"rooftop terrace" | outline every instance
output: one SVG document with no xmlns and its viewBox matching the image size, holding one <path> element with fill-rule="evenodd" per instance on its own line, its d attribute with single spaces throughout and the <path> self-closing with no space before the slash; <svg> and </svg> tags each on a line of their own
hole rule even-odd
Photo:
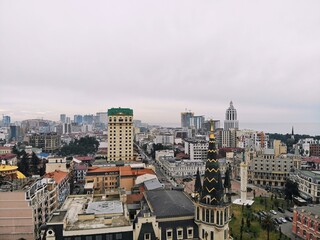
<svg viewBox="0 0 320 240">
<path fill-rule="evenodd" d="M 65 230 L 80 230 L 91 229 L 106 228 L 126 226 L 130 226 L 129 220 L 125 217 L 123 204 L 118 200 L 105 200 L 102 196 L 98 197 L 84 196 L 77 195 L 68 197 L 62 207 L 62 211 L 63 210 L 67 211 L 66 216 L 66 226 Z"/>
</svg>

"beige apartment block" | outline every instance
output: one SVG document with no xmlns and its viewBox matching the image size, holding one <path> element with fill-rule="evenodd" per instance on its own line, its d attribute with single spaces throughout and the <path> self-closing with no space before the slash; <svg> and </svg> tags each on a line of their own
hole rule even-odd
<svg viewBox="0 0 320 240">
<path fill-rule="evenodd" d="M 134 157 L 133 150 L 133 110 L 128 108 L 112 108 L 108 110 L 109 123 L 108 121 L 108 151 L 107 155 L 108 161 L 133 161 Z"/>
</svg>

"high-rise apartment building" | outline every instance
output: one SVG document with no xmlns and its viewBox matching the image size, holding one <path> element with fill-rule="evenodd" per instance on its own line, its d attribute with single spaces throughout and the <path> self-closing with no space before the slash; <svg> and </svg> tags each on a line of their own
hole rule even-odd
<svg viewBox="0 0 320 240">
<path fill-rule="evenodd" d="M 60 122 L 62 123 L 66 123 L 66 114 L 60 114 Z"/>
<path fill-rule="evenodd" d="M 51 133 L 45 134 L 33 134 L 30 136 L 29 137 L 29 144 L 34 147 L 38 148 L 42 148 L 43 151 L 46 152 L 52 153 L 56 151 L 60 148 L 61 142 L 61 136 L 56 133 L 52 132 Z"/>
<path fill-rule="evenodd" d="M 190 125 L 190 120 L 193 116 L 194 118 L 194 113 L 190 111 L 188 112 L 182 112 L 181 115 L 181 127 L 186 127 L 187 129 Z"/>
<path fill-rule="evenodd" d="M 74 115 L 74 123 L 79 124 L 81 124 L 83 121 L 83 116 L 81 115 Z"/>
<path fill-rule="evenodd" d="M 190 118 L 190 127 L 193 127 L 198 130 L 203 128 L 203 125 L 205 120 L 204 116 L 194 116 Z"/>
<path fill-rule="evenodd" d="M 94 115 L 90 114 L 88 115 L 84 115 L 83 118 L 83 123 L 89 124 L 93 124 L 94 120 Z"/>
<path fill-rule="evenodd" d="M 7 127 L 10 126 L 11 121 L 11 117 L 9 116 L 3 116 L 3 121 L 2 119 L 3 125 L 3 126 Z"/>
<path fill-rule="evenodd" d="M 229 108 L 226 111 L 225 119 L 224 124 L 224 130 L 229 130 L 230 128 L 237 129 L 235 130 L 239 129 L 239 121 L 237 119 L 237 110 L 234 108 L 233 103 L 231 100 Z"/>
<path fill-rule="evenodd" d="M 107 155 L 108 161 L 129 161 L 133 160 L 133 110 L 129 108 L 112 108 L 108 110 L 108 151 Z"/>
</svg>

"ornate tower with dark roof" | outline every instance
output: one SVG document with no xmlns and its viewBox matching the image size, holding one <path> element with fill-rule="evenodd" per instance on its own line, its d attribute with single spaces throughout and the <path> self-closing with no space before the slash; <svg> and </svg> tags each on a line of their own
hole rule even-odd
<svg viewBox="0 0 320 240">
<path fill-rule="evenodd" d="M 217 158 L 217 150 L 215 144 L 215 139 L 213 125 L 213 121 L 211 121 L 211 128 L 209 138 L 209 144 L 206 163 L 205 174 L 201 191 L 200 195 L 195 203 L 196 207 L 195 217 L 195 221 L 198 225 L 199 229 L 199 239 L 229 239 L 229 222 L 231 219 L 230 202 L 226 202 L 223 188 L 223 184 L 220 169 L 219 162 Z"/>
<path fill-rule="evenodd" d="M 205 172 L 204 180 L 203 181 L 203 185 L 200 198 L 200 202 L 215 205 L 219 204 L 223 201 L 223 197 L 224 195 L 222 182 L 218 159 L 217 158 L 217 150 L 215 144 L 215 139 L 213 127 L 213 125 L 211 122 L 211 128 L 209 138 L 209 142 Z"/>
</svg>

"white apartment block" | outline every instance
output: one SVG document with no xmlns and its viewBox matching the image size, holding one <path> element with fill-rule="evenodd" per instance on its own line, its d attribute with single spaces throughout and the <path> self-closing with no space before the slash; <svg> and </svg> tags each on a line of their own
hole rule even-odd
<svg viewBox="0 0 320 240">
<path fill-rule="evenodd" d="M 176 158 L 163 156 L 159 158 L 160 165 L 164 168 L 164 170 L 169 176 L 174 177 L 186 177 L 196 175 L 198 168 L 200 173 L 202 176 L 205 172 L 205 162 L 201 160 L 178 160 L 174 159 Z"/>
<path fill-rule="evenodd" d="M 320 203 L 320 171 L 311 171 L 301 170 L 291 175 L 290 178 L 294 181 L 298 183 L 300 194 L 303 198 L 310 200 L 315 203 Z"/>
<path fill-rule="evenodd" d="M 154 142 L 156 144 L 169 145 L 173 145 L 174 143 L 174 138 L 173 134 L 167 133 L 163 134 L 160 134 L 156 135 L 156 139 L 155 137 Z"/>
<path fill-rule="evenodd" d="M 190 160 L 200 160 L 204 161 L 207 159 L 208 141 L 204 140 L 189 139 L 185 139 L 184 143 L 185 153 L 186 154 L 188 154 L 190 158 Z"/>
<path fill-rule="evenodd" d="M 236 134 L 237 140 L 237 147 L 243 148 L 252 147 L 257 150 L 262 149 L 267 149 L 269 146 L 269 135 L 265 134 L 265 133 L 252 130 L 238 130 Z"/>
</svg>

